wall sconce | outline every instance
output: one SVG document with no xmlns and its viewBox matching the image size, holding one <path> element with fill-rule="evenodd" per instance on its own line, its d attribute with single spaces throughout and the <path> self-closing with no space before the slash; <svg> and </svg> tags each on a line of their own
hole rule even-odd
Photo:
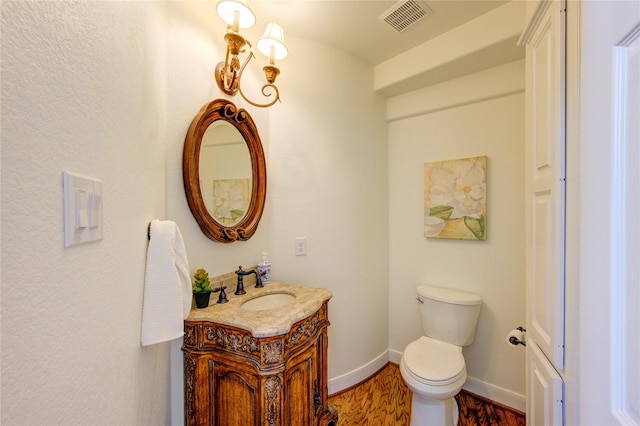
<svg viewBox="0 0 640 426">
<path fill-rule="evenodd" d="M 227 44 L 225 61 L 217 64 L 215 72 L 216 81 L 221 90 L 225 93 L 232 96 L 239 92 L 248 103 L 257 107 L 268 107 L 274 105 L 279 99 L 279 91 L 274 82 L 280 71 L 274 64 L 276 60 L 284 59 L 287 55 L 288 51 L 284 43 L 284 33 L 282 27 L 275 23 L 269 23 L 263 36 L 257 43 L 257 49 L 263 54 L 269 58 L 269 64 L 263 67 L 267 82 L 262 88 L 262 96 L 269 97 L 273 95 L 267 88 L 271 88 L 275 93 L 275 97 L 271 102 L 260 104 L 252 101 L 245 96 L 241 87 L 241 79 L 244 69 L 251 59 L 255 57 L 251 43 L 239 33 L 239 29 L 252 27 L 255 23 L 255 16 L 247 4 L 247 0 L 222 0 L 217 5 L 217 12 L 220 18 L 229 25 L 224 38 Z M 249 45 L 248 55 L 244 63 L 240 65 L 239 53 L 245 53 L 244 46 Z"/>
</svg>

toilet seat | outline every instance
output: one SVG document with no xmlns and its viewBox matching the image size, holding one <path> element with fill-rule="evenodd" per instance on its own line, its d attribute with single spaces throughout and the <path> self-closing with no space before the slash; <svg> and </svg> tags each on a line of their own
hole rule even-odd
<svg viewBox="0 0 640 426">
<path fill-rule="evenodd" d="M 458 381 L 462 378 L 466 378 L 465 360 L 462 354 L 462 348 L 458 346 L 430 338 L 426 336 L 422 336 L 417 340 L 409 344 L 405 349 L 403 356 L 403 363 L 407 373 L 416 381 L 422 384 L 432 387 L 445 386 Z"/>
</svg>

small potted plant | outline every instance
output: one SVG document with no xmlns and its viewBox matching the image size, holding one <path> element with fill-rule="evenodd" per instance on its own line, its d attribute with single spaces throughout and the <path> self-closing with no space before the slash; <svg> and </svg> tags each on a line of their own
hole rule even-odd
<svg viewBox="0 0 640 426">
<path fill-rule="evenodd" d="M 206 270 L 201 268 L 196 271 L 194 275 L 194 283 L 193 292 L 196 303 L 196 308 L 204 308 L 208 307 L 210 295 L 212 291 L 210 285 L 208 274 Z"/>
</svg>

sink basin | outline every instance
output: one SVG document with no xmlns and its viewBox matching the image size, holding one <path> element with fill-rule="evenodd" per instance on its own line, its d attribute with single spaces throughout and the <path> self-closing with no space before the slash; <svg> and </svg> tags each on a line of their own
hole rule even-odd
<svg viewBox="0 0 640 426">
<path fill-rule="evenodd" d="M 241 305 L 241 308 L 254 311 L 270 309 L 274 308 L 290 303 L 294 301 L 296 297 L 290 294 L 286 293 L 273 293 L 260 296 L 249 300 L 245 302 Z"/>
</svg>

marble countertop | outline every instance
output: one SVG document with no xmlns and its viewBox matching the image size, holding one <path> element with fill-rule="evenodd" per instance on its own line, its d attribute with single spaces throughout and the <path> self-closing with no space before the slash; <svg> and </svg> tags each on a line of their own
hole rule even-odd
<svg viewBox="0 0 640 426">
<path fill-rule="evenodd" d="M 251 332 L 254 337 L 268 337 L 288 333 L 294 323 L 307 317 L 317 311 L 323 303 L 332 297 L 332 293 L 328 289 L 291 285 L 273 281 L 260 288 L 245 285 L 246 295 L 234 295 L 235 287 L 226 289 L 229 303 L 217 304 L 218 294 L 212 292 L 209 307 L 200 309 L 193 307 L 186 321 L 208 321 L 242 328 Z M 240 306 L 245 302 L 260 296 L 274 293 L 286 293 L 296 297 L 295 301 L 273 308 L 255 311 L 244 309 Z"/>
</svg>

